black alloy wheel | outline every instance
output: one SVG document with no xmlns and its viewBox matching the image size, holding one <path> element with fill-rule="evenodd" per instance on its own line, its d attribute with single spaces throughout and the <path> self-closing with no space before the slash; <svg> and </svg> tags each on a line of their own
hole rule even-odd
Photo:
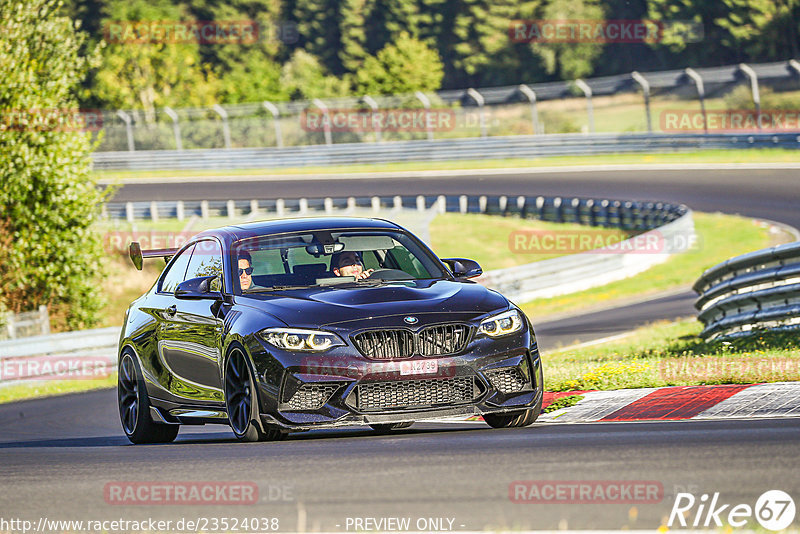
<svg viewBox="0 0 800 534">
<path fill-rule="evenodd" d="M 225 402 L 230 425 L 238 440 L 245 442 L 251 442 L 277 440 L 284 438 L 286 434 L 275 428 L 262 429 L 257 410 L 258 405 L 255 384 L 251 370 L 246 358 L 240 349 L 234 349 L 227 360 L 225 370 Z"/>
<path fill-rule="evenodd" d="M 134 444 L 153 443 L 167 443 L 173 441 L 177 436 L 180 425 L 159 423 L 153 421 L 150 415 L 150 404 L 142 376 L 134 356 L 130 350 L 126 350 L 122 355 L 118 370 L 118 404 L 121 423 L 124 431 L 129 440 Z"/>
</svg>

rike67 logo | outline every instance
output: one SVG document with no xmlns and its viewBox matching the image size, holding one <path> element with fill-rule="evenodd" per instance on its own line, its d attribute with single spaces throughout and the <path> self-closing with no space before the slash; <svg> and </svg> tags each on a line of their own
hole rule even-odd
<svg viewBox="0 0 800 534">
<path fill-rule="evenodd" d="M 754 508 L 747 504 L 740 504 L 734 505 L 720 501 L 720 495 L 717 491 L 709 498 L 709 494 L 702 494 L 698 500 L 692 493 L 677 493 L 669 519 L 667 527 L 722 527 L 724 522 L 728 525 L 735 527 L 744 527 L 753 517 L 763 529 L 778 531 L 786 528 L 794 521 L 796 510 L 794 501 L 787 493 L 780 490 L 768 490 L 757 498 Z"/>
</svg>

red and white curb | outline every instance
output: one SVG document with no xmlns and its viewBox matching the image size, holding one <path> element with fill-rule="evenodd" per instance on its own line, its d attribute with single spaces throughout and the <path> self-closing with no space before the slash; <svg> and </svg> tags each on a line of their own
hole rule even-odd
<svg viewBox="0 0 800 534">
<path fill-rule="evenodd" d="M 775 417 L 800 416 L 800 383 L 795 382 L 746 385 L 680 386 L 607 391 L 593 391 L 581 393 L 584 397 L 576 405 L 541 415 L 537 421 L 562 423 L 618 421 L 712 419 Z M 561 397 L 571 394 L 567 392 L 557 395 Z"/>
<path fill-rule="evenodd" d="M 740 418 L 787 417 L 800 417 L 800 381 L 778 383 L 685 386 L 597 391 L 545 392 L 543 408 L 562 397 L 576 395 L 584 396 L 575 405 L 540 415 L 536 423 L 570 423 L 663 420 L 704 420 Z M 481 418 L 473 416 L 469 418 L 442 418 L 435 422 L 482 422 Z"/>
</svg>

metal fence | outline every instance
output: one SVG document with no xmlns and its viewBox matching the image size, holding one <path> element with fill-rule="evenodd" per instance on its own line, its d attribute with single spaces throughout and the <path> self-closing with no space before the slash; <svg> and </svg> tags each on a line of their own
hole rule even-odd
<svg viewBox="0 0 800 534">
<path fill-rule="evenodd" d="M 565 133 L 634 132 L 658 133 L 664 131 L 661 119 L 666 109 L 694 110 L 702 115 L 699 133 L 715 129 L 708 121 L 708 112 L 720 109 L 751 109 L 760 114 L 763 109 L 788 106 L 796 111 L 796 92 L 800 90 L 800 63 L 792 60 L 784 62 L 636 73 L 572 81 L 396 95 L 286 102 L 261 102 L 205 108 L 158 109 L 148 113 L 138 110 L 102 111 L 99 152 L 265 147 L 275 148 L 358 143 L 380 144 L 387 141 L 432 140 L 436 139 Z M 384 126 L 374 119 L 390 110 L 410 110 L 430 113 L 440 110 L 449 110 L 446 122 L 426 121 L 424 127 L 398 128 Z M 337 110 L 360 110 L 368 120 L 366 127 L 338 128 L 334 118 Z M 313 125 L 305 120 L 309 112 L 322 119 Z M 780 98 L 781 94 L 789 96 L 789 105 Z"/>
<path fill-rule="evenodd" d="M 705 271 L 694 285 L 694 289 L 699 295 L 695 305 L 698 311 L 698 317 L 705 327 L 700 336 L 710 339 L 747 335 L 760 329 L 800 329 L 800 241 L 739 255 Z"/>
</svg>

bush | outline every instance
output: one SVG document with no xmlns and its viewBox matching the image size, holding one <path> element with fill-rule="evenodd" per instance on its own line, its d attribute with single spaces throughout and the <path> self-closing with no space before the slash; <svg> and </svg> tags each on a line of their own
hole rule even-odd
<svg viewBox="0 0 800 534">
<path fill-rule="evenodd" d="M 79 53 L 84 39 L 70 20 L 57 15 L 59 4 L 53 0 L 0 0 L 0 13 L 4 22 L 4 31 L 0 37 L 0 108 L 5 114 L 0 127 L 0 174 L 5 179 L 0 194 L 0 235 L 7 237 L 7 244 L 0 243 L 0 298 L 10 310 L 16 312 L 33 309 L 42 304 L 49 305 L 57 327 L 79 328 L 94 325 L 102 303 L 97 282 L 100 277 L 101 242 L 92 229 L 101 195 L 90 175 L 90 136 L 75 119 L 77 111 L 74 92 L 84 78 L 90 61 Z"/>
</svg>

